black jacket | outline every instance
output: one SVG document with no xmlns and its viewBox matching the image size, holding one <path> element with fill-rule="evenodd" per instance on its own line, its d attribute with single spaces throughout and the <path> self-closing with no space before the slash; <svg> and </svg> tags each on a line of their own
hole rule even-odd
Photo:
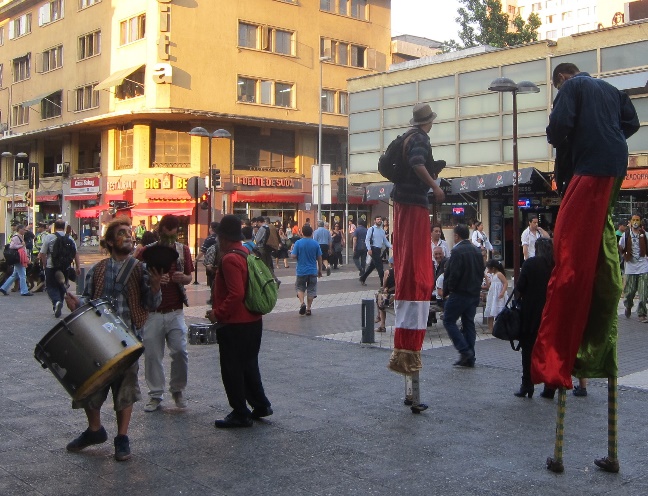
<svg viewBox="0 0 648 496">
<path fill-rule="evenodd" d="M 464 240 L 453 247 L 451 256 L 446 263 L 444 274 L 444 281 L 443 285 L 444 297 L 454 293 L 460 294 L 466 296 L 472 296 L 479 297 L 485 269 L 481 251 L 468 240 Z"/>
</svg>

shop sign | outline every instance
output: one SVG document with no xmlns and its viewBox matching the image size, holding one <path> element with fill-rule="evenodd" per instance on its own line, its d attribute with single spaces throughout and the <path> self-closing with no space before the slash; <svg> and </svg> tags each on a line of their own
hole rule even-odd
<svg viewBox="0 0 648 496">
<path fill-rule="evenodd" d="M 110 191 L 135 190 L 136 186 L 136 179 L 120 179 L 116 181 L 107 181 L 107 190 Z"/>
<path fill-rule="evenodd" d="M 28 203 L 24 201 L 19 201 L 13 202 L 9 201 L 8 203 L 7 201 L 7 209 L 12 211 L 15 204 L 15 207 L 16 211 L 26 211 L 28 207 Z"/>
<path fill-rule="evenodd" d="M 543 197 L 542 200 L 542 205 L 545 206 L 560 206 L 562 199 L 563 198 L 557 197 Z"/>
<path fill-rule="evenodd" d="M 70 195 L 76 195 L 96 193 L 100 192 L 100 177 L 88 177 L 86 178 L 72 178 L 70 186 Z"/>
<path fill-rule="evenodd" d="M 272 178 L 256 176 L 245 176 L 237 178 L 239 183 L 239 184 L 247 186 L 260 186 L 265 187 L 288 188 L 295 188 L 296 184 L 296 180 L 289 178 Z"/>
<path fill-rule="evenodd" d="M 170 61 L 170 50 L 171 46 L 170 39 L 171 13 L 171 8 L 170 4 L 172 0 L 157 0 L 158 4 L 159 24 L 157 46 L 158 59 L 164 61 Z M 152 79 L 157 84 L 172 84 L 173 68 L 168 62 L 161 63 L 157 63 L 153 66 Z"/>
<path fill-rule="evenodd" d="M 174 184 L 176 189 L 186 189 L 187 179 L 178 177 L 174 179 L 172 175 L 166 174 L 161 177 L 144 178 L 144 188 L 149 190 L 164 189 L 171 189 Z"/>
</svg>

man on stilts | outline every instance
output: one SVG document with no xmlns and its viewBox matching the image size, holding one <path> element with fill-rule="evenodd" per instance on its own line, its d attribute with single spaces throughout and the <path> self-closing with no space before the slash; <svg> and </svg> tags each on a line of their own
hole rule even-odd
<svg viewBox="0 0 648 496">
<path fill-rule="evenodd" d="M 433 283 L 431 248 L 427 234 L 429 230 L 428 191 L 432 188 L 435 202 L 442 202 L 445 195 L 435 180 L 446 162 L 434 162 L 428 133 L 436 116 L 429 105 L 418 103 L 413 110 L 412 126 L 403 144 L 403 159 L 400 163 L 405 170 L 402 179 L 395 182 L 392 194 L 394 205 L 394 228 L 393 249 L 396 287 L 395 294 L 395 325 L 394 348 L 388 367 L 392 371 L 405 375 L 406 381 L 405 405 L 410 406 L 413 413 L 419 413 L 428 407 L 420 401 L 419 372 L 422 366 L 420 353 L 425 335 Z"/>
<path fill-rule="evenodd" d="M 544 382 L 547 386 L 559 389 L 556 434 L 554 456 L 547 459 L 547 468 L 555 473 L 563 472 L 563 439 L 566 390 L 572 388 L 572 375 L 581 378 L 608 377 L 608 456 L 594 460 L 598 468 L 615 473 L 619 471 L 617 448 L 617 308 L 622 289 L 615 232 L 611 217 L 616 198 L 627 169 L 628 157 L 627 139 L 639 129 L 639 120 L 629 97 L 608 83 L 580 71 L 573 63 L 561 63 L 553 71 L 553 84 L 559 90 L 547 128 L 548 141 L 558 149 L 557 156 L 567 156 L 567 164 L 557 164 L 556 174 L 559 190 L 563 191 L 563 181 L 568 184 L 555 226 L 554 239 L 555 266 L 548 286 L 546 303 L 537 340 L 532 353 L 532 379 L 535 384 Z M 569 153 L 563 154 L 565 146 L 569 147 Z"/>
</svg>

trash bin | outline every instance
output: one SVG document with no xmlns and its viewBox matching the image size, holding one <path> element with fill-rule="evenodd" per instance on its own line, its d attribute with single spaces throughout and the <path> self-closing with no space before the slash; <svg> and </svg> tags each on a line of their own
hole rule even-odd
<svg viewBox="0 0 648 496">
<path fill-rule="evenodd" d="M 374 299 L 363 299 L 362 302 L 361 312 L 362 324 L 362 343 L 374 343 Z"/>
</svg>

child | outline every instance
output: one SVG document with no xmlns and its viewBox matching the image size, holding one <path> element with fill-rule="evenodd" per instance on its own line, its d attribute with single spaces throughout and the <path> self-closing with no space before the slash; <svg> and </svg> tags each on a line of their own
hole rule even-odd
<svg viewBox="0 0 648 496">
<path fill-rule="evenodd" d="M 499 261 L 491 260 L 486 263 L 487 281 L 490 280 L 484 313 L 484 317 L 488 317 L 488 324 L 490 332 L 492 333 L 495 319 L 504 307 L 506 302 L 508 284 L 503 266 Z"/>
</svg>

